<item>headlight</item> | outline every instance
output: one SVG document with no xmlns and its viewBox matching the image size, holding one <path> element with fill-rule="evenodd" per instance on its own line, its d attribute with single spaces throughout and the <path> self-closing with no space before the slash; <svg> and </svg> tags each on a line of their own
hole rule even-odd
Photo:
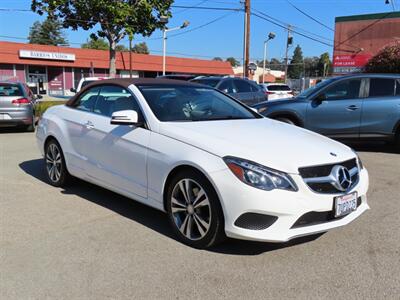
<svg viewBox="0 0 400 300">
<path fill-rule="evenodd" d="M 363 163 L 362 162 L 357 152 L 353 149 L 352 150 L 355 155 L 356 155 L 356 159 L 360 170 L 364 169 Z"/>
<path fill-rule="evenodd" d="M 291 177 L 287 174 L 276 170 L 270 169 L 266 167 L 253 162 L 238 158 L 232 157 L 225 157 L 224 160 L 227 165 L 237 178 L 243 182 L 253 187 L 264 190 L 270 191 L 276 189 L 280 189 L 290 191 L 297 191 L 298 189 Z"/>
</svg>

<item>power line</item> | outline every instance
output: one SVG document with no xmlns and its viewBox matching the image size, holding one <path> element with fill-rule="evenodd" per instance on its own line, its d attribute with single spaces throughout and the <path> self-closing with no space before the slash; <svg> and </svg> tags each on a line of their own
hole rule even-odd
<svg viewBox="0 0 400 300">
<path fill-rule="evenodd" d="M 293 29 L 291 29 L 291 32 L 295 33 L 306 38 L 322 44 L 323 44 L 327 46 L 333 47 L 333 45 L 315 38 L 309 36 L 305 34 L 299 32 Z M 256 13 L 252 12 L 251 14 L 259 18 L 276 25 L 282 28 L 287 29 L 287 27 L 267 18 L 260 15 Z"/>
<path fill-rule="evenodd" d="M 236 11 L 243 11 L 243 9 L 241 8 L 237 8 L 219 7 L 213 7 L 195 6 L 191 6 L 175 5 L 170 6 L 173 8 L 196 9 L 207 10 L 219 10 Z"/>
<path fill-rule="evenodd" d="M 291 6 L 302 14 L 309 18 L 320 25 L 333 32 L 335 31 L 335 30 L 328 26 L 323 23 L 307 13 L 302 10 L 292 3 L 291 1 L 287 0 L 286 1 L 287 3 L 291 5 Z"/>
<path fill-rule="evenodd" d="M 196 4 L 191 7 L 190 7 L 180 10 L 174 12 L 174 15 L 182 13 L 186 11 L 197 7 L 203 4 L 208 1 L 210 0 L 204 0 L 200 1 L 200 2 Z"/>
</svg>

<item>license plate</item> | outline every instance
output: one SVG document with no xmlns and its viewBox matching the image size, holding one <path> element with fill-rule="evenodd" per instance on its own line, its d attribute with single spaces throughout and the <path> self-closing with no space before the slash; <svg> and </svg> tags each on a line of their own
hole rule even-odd
<svg viewBox="0 0 400 300">
<path fill-rule="evenodd" d="M 12 118 L 7 114 L 0 114 L 0 120 L 9 120 Z"/>
<path fill-rule="evenodd" d="M 348 214 L 356 210 L 357 206 L 357 193 L 351 193 L 353 194 L 349 194 L 341 196 L 335 197 L 334 201 L 335 203 L 335 217 L 340 217 Z"/>
</svg>

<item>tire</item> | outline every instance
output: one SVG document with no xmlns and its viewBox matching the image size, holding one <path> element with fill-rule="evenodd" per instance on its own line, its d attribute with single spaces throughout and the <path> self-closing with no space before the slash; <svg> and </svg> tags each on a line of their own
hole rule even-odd
<svg viewBox="0 0 400 300">
<path fill-rule="evenodd" d="M 398 130 L 398 131 L 395 138 L 395 142 L 394 144 L 396 152 L 400 153 L 400 130 Z"/>
<path fill-rule="evenodd" d="M 63 187 L 67 185 L 71 182 L 72 177 L 69 173 L 67 169 L 64 156 L 61 147 L 57 141 L 53 139 L 48 142 L 45 147 L 45 156 L 44 160 L 45 164 L 45 168 L 48 181 L 50 184 L 56 187 Z"/>
<path fill-rule="evenodd" d="M 216 192 L 205 176 L 200 173 L 193 170 L 185 170 L 177 174 L 171 181 L 167 189 L 166 202 L 166 206 L 169 219 L 174 232 L 180 241 L 189 246 L 200 249 L 204 249 L 209 248 L 223 241 L 225 237 L 223 212 Z M 187 200 L 189 197 L 189 205 Z"/>
<path fill-rule="evenodd" d="M 26 126 L 25 129 L 28 132 L 35 132 L 35 117 L 33 114 L 32 118 L 32 122 L 31 124 Z"/>
<path fill-rule="evenodd" d="M 275 120 L 289 124 L 294 125 L 296 125 L 296 123 L 292 120 L 288 118 L 284 117 L 279 117 L 275 119 Z"/>
</svg>

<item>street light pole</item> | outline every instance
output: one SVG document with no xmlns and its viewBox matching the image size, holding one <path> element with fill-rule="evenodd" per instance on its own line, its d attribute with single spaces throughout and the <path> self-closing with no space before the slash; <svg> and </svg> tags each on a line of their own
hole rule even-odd
<svg viewBox="0 0 400 300">
<path fill-rule="evenodd" d="M 190 25 L 189 21 L 184 21 L 184 23 L 180 26 L 172 28 L 167 28 L 166 24 L 168 23 L 168 17 L 162 16 L 160 19 L 161 22 L 164 23 L 163 32 L 163 67 L 162 65 L 163 72 L 163 76 L 167 75 L 166 74 L 166 51 L 167 43 L 166 45 L 167 37 L 167 32 L 173 31 L 185 28 Z"/>
<path fill-rule="evenodd" d="M 264 49 L 263 66 L 263 76 L 262 83 L 266 82 L 265 81 L 265 71 L 266 67 L 267 51 L 267 45 L 268 41 L 269 41 L 275 38 L 275 33 L 271 32 L 270 32 L 266 41 L 264 41 Z"/>
<path fill-rule="evenodd" d="M 163 30 L 163 76 L 167 75 L 166 74 L 166 38 L 167 40 L 166 35 L 167 31 L 165 27 Z"/>
</svg>

